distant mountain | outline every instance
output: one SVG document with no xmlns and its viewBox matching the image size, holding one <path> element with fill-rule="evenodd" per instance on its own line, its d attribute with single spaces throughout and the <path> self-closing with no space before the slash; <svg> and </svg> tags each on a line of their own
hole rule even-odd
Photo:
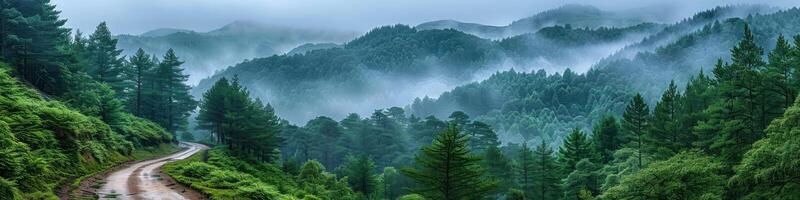
<svg viewBox="0 0 800 200">
<path fill-rule="evenodd" d="M 238 76 L 239 80 L 257 96 L 273 105 L 280 116 L 291 121 L 299 123 L 320 115 L 341 117 L 353 111 L 365 114 L 379 108 L 396 105 L 404 105 L 419 96 L 434 95 L 465 83 L 484 79 L 499 70 L 504 71 L 512 68 L 529 70 L 546 68 L 550 71 L 561 71 L 566 68 L 579 66 L 585 70 L 593 63 L 634 41 L 639 40 L 662 29 L 662 25 L 645 23 L 630 27 L 590 29 L 567 26 L 556 26 L 544 28 L 535 33 L 521 35 L 501 40 L 489 40 L 455 30 L 420 30 L 404 25 L 389 26 L 377 28 L 339 47 L 309 44 L 298 47 L 289 54 L 254 59 L 240 63 L 202 81 L 192 92 L 198 97 L 219 78 Z"/>
<path fill-rule="evenodd" d="M 184 29 L 164 28 L 159 28 L 161 29 L 157 29 L 146 32 L 139 35 L 139 36 L 148 37 L 159 37 L 177 33 L 193 33 L 194 31 Z"/>
<path fill-rule="evenodd" d="M 796 8 L 775 12 L 775 9 L 761 6 L 730 6 L 711 9 L 668 27 L 620 52 L 627 54 L 635 48 L 644 49 L 653 44 L 652 50 L 641 50 L 629 56 L 615 56 L 594 64 L 593 68 L 585 73 L 579 73 L 569 70 L 559 73 L 549 73 L 544 71 L 526 72 L 511 71 L 496 73 L 484 81 L 464 85 L 443 93 L 436 98 L 418 98 L 408 108 L 409 112 L 417 116 L 433 115 L 444 117 L 457 110 L 463 111 L 479 120 L 489 123 L 501 133 L 503 140 L 516 142 L 538 138 L 551 142 L 561 141 L 573 126 L 589 131 L 594 123 L 605 115 L 621 113 L 634 92 L 640 92 L 649 103 L 658 98 L 672 80 L 682 87 L 690 77 L 695 76 L 701 71 L 709 76 L 718 58 L 730 63 L 730 50 L 742 37 L 745 24 L 749 25 L 759 46 L 765 49 L 764 55 L 774 48 L 777 36 L 782 35 L 788 38 L 800 34 L 800 9 Z"/>
<path fill-rule="evenodd" d="M 592 6 L 572 4 L 568 4 L 554 9 L 544 11 L 535 15 L 514 21 L 508 25 L 502 26 L 494 26 L 461 22 L 453 20 L 443 20 L 428 22 L 420 24 L 415 27 L 420 30 L 439 29 L 454 29 L 481 37 L 494 39 L 508 37 L 522 34 L 535 32 L 542 28 L 557 25 L 570 25 L 573 27 L 581 28 L 586 27 L 592 29 L 602 27 L 622 27 L 631 26 L 647 22 L 655 22 L 660 23 L 664 21 L 647 21 L 655 19 L 648 13 L 620 12 L 614 12 L 604 11 Z"/>
<path fill-rule="evenodd" d="M 356 37 L 356 32 L 347 32 L 323 30 L 291 28 L 287 27 L 261 24 L 256 22 L 240 21 L 235 21 L 218 29 L 207 32 L 199 32 L 177 29 L 159 29 L 147 32 L 141 35 L 121 35 L 115 36 L 119 39 L 118 47 L 124 50 L 123 54 L 132 55 L 140 47 L 149 53 L 161 56 L 168 48 L 173 48 L 179 57 L 185 61 L 186 72 L 190 74 L 189 83 L 194 84 L 217 71 L 246 59 L 282 54 L 301 44 L 313 42 L 318 43 L 333 42 L 340 43 Z"/>
<path fill-rule="evenodd" d="M 293 49 L 287 53 L 289 55 L 304 54 L 311 51 L 316 50 L 328 49 L 335 48 L 343 47 L 343 45 L 341 45 L 333 43 L 308 43 L 301 45 Z"/>
</svg>

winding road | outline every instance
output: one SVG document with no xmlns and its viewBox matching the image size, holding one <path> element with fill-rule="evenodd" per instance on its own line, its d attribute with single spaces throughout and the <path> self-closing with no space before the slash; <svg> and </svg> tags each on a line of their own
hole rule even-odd
<svg viewBox="0 0 800 200">
<path fill-rule="evenodd" d="M 165 164 L 175 160 L 184 159 L 207 148 L 205 145 L 193 143 L 182 142 L 181 146 L 186 147 L 187 149 L 177 153 L 156 159 L 139 162 L 113 172 L 109 176 L 105 178 L 106 184 L 101 187 L 97 193 L 101 199 L 120 199 L 125 200 L 129 199 L 140 200 L 154 200 L 161 199 L 178 200 L 189 199 L 181 191 L 173 190 L 175 183 L 166 183 L 159 172 L 159 168 Z"/>
</svg>

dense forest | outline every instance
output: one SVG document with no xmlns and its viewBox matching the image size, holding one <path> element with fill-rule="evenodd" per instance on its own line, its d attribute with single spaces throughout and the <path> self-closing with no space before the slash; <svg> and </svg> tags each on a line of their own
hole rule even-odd
<svg viewBox="0 0 800 200">
<path fill-rule="evenodd" d="M 47 1 L 0 1 L 0 41 L 0 131 L 0 195 L 5 199 L 53 199 L 60 186 L 82 176 L 106 169 L 121 162 L 144 158 L 147 153 L 155 154 L 160 150 L 175 149 L 176 133 L 185 132 L 188 114 L 194 109 L 197 103 L 189 94 L 189 87 L 184 83 L 187 77 L 182 73 L 181 62 L 171 50 L 161 58 L 143 52 L 128 58 L 122 57 L 105 23 L 98 25 L 96 31 L 87 37 L 78 32 L 71 36 L 69 29 L 63 27 L 65 20 L 59 18 L 59 11 Z"/>
<path fill-rule="evenodd" d="M 288 173 L 296 174 L 298 183 L 303 181 L 309 168 L 322 168 L 349 184 L 355 199 L 416 199 L 474 199 L 495 198 L 518 199 L 647 199 L 655 198 L 686 199 L 790 198 L 797 195 L 792 177 L 796 167 L 790 153 L 797 140 L 791 135 L 796 127 L 793 122 L 796 92 L 799 88 L 794 72 L 800 56 L 800 49 L 781 35 L 775 42 L 775 48 L 767 53 L 759 46 L 749 26 L 744 24 L 742 38 L 731 50 L 731 62 L 718 61 L 707 76 L 703 71 L 693 76 L 681 90 L 675 82 L 670 83 L 654 106 L 649 106 L 642 94 L 625 95 L 625 91 L 615 91 L 625 100 L 618 118 L 611 111 L 600 116 L 589 132 L 574 127 L 554 146 L 549 144 L 553 137 L 541 137 L 537 143 L 501 143 L 490 125 L 470 118 L 465 112 L 452 112 L 446 121 L 430 116 L 423 119 L 405 114 L 403 108 L 380 109 L 365 119 L 354 113 L 338 122 L 328 117 L 318 117 L 299 127 L 270 117 L 268 128 L 245 131 L 234 124 L 246 121 L 234 118 L 215 120 L 204 117 L 199 118 L 215 136 L 215 140 L 228 144 L 228 149 L 219 151 L 254 160 L 269 158 L 259 147 L 279 148 L 281 160 L 272 160 Z M 221 109 L 250 108 L 274 115 L 270 106 L 249 98 L 236 79 L 231 82 L 222 78 L 205 95 L 200 116 L 211 115 Z M 548 76 L 543 72 L 532 74 L 508 72 L 496 76 L 536 76 L 546 83 L 581 86 L 580 81 L 599 73 L 601 69 L 582 75 L 568 71 L 561 75 Z M 249 144 L 236 141 L 253 141 L 251 137 L 263 137 L 257 141 L 273 141 L 268 144 Z M 211 103 L 217 96 L 231 96 L 230 103 Z M 234 102 L 247 102 L 253 106 L 224 107 Z M 188 173 L 192 168 L 183 166 L 177 172 Z M 550 94 L 569 95 L 568 90 Z M 283 138 L 283 146 L 273 138 Z M 585 112 L 578 109 L 561 113 Z M 571 124 L 544 125 L 567 127 Z M 247 132 L 261 134 L 239 135 Z"/>
<path fill-rule="evenodd" d="M 153 158 L 177 151 L 177 141 L 200 142 L 211 148 L 163 166 L 164 174 L 212 199 L 446 199 L 794 199 L 800 196 L 798 152 L 800 145 L 800 101 L 796 98 L 800 89 L 800 27 L 796 26 L 800 10 L 795 8 L 762 15 L 716 20 L 727 7 L 720 7 L 672 25 L 645 23 L 630 26 L 575 28 L 570 25 L 556 25 L 501 40 L 488 40 L 456 30 L 420 30 L 404 25 L 382 26 L 341 46 L 327 47 L 290 55 L 278 55 L 246 61 L 208 79 L 191 93 L 184 62 L 172 48 L 153 54 L 141 49 L 126 57 L 104 21 L 90 35 L 68 29 L 55 6 L 47 0 L 27 1 L 0 0 L 0 163 L 0 199 L 100 198 L 58 192 L 80 183 L 82 179 L 127 161 Z M 277 109 L 293 110 L 312 101 L 338 101 L 310 90 L 340 88 L 354 90 L 344 95 L 358 96 L 371 81 L 361 70 L 376 71 L 398 77 L 414 77 L 434 72 L 464 78 L 508 58 L 530 56 L 542 48 L 570 47 L 560 52 L 540 52 L 544 56 L 567 56 L 570 48 L 622 40 L 630 34 L 656 34 L 629 48 L 647 48 L 671 33 L 665 31 L 688 33 L 663 46 L 631 56 L 610 57 L 582 73 L 567 69 L 559 72 L 511 70 L 493 73 L 488 79 L 460 86 L 435 98 L 424 97 L 405 104 L 375 110 L 363 116 L 354 111 L 344 116 L 316 116 L 302 123 L 286 119 Z M 258 84 L 271 83 L 284 99 L 267 98 Z M 695 30 L 691 21 L 708 21 Z"/>
</svg>

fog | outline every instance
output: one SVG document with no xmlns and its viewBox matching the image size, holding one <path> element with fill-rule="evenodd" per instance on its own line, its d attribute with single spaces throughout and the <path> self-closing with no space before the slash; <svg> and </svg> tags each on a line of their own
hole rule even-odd
<svg viewBox="0 0 800 200">
<path fill-rule="evenodd" d="M 319 0 L 294 1 L 290 0 L 234 0 L 230 1 L 208 0 L 188 0 L 174 1 L 150 0 L 52 0 L 62 12 L 62 17 L 69 19 L 66 26 L 83 30 L 92 30 L 100 21 L 107 21 L 112 30 L 121 34 L 138 34 L 158 28 L 179 28 L 200 31 L 209 31 L 235 20 L 250 20 L 280 25 L 346 30 L 366 31 L 376 26 L 401 23 L 413 25 L 432 20 L 450 19 L 492 25 L 505 25 L 514 20 L 569 3 L 592 5 L 604 10 L 616 11 L 625 10 L 645 10 L 658 13 L 660 19 L 665 21 L 676 20 L 700 10 L 719 5 L 750 3 L 760 3 L 783 7 L 798 6 L 798 0 L 770 0 L 762 1 L 740 0 L 710 0 L 706 1 L 686 0 L 663 1 L 657 0 L 574 0 L 552 1 L 508 0 L 480 1 L 446 0 L 431 1 L 419 0 L 390 1 L 386 0 L 349 0 L 341 1 Z"/>
</svg>

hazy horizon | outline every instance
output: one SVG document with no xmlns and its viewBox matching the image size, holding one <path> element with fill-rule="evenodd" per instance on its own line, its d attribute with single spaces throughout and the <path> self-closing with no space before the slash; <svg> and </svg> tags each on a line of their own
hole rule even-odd
<svg viewBox="0 0 800 200">
<path fill-rule="evenodd" d="M 492 1 L 458 1 L 454 0 L 432 1 L 413 0 L 407 1 L 375 1 L 353 0 L 348 2 L 316 0 L 300 2 L 281 0 L 244 0 L 232 1 L 194 0 L 188 1 L 126 0 L 105 1 L 101 0 L 53 0 L 62 12 L 61 16 L 68 19 L 67 27 L 90 33 L 99 22 L 106 21 L 114 34 L 131 34 L 136 35 L 159 28 L 171 28 L 186 29 L 203 32 L 215 29 L 237 20 L 251 21 L 265 24 L 291 27 L 364 32 L 381 25 L 400 24 L 416 25 L 423 22 L 448 19 L 491 25 L 506 25 L 512 21 L 567 4 L 591 5 L 609 11 L 648 8 L 657 8 L 666 22 L 679 20 L 695 12 L 723 5 L 756 3 L 786 8 L 800 5 L 797 1 L 777 0 L 758 2 L 739 0 L 726 1 L 720 0 L 697 2 L 688 0 L 666 3 L 659 1 L 611 0 L 615 3 L 597 0 L 537 1 L 512 0 Z"/>
</svg>

